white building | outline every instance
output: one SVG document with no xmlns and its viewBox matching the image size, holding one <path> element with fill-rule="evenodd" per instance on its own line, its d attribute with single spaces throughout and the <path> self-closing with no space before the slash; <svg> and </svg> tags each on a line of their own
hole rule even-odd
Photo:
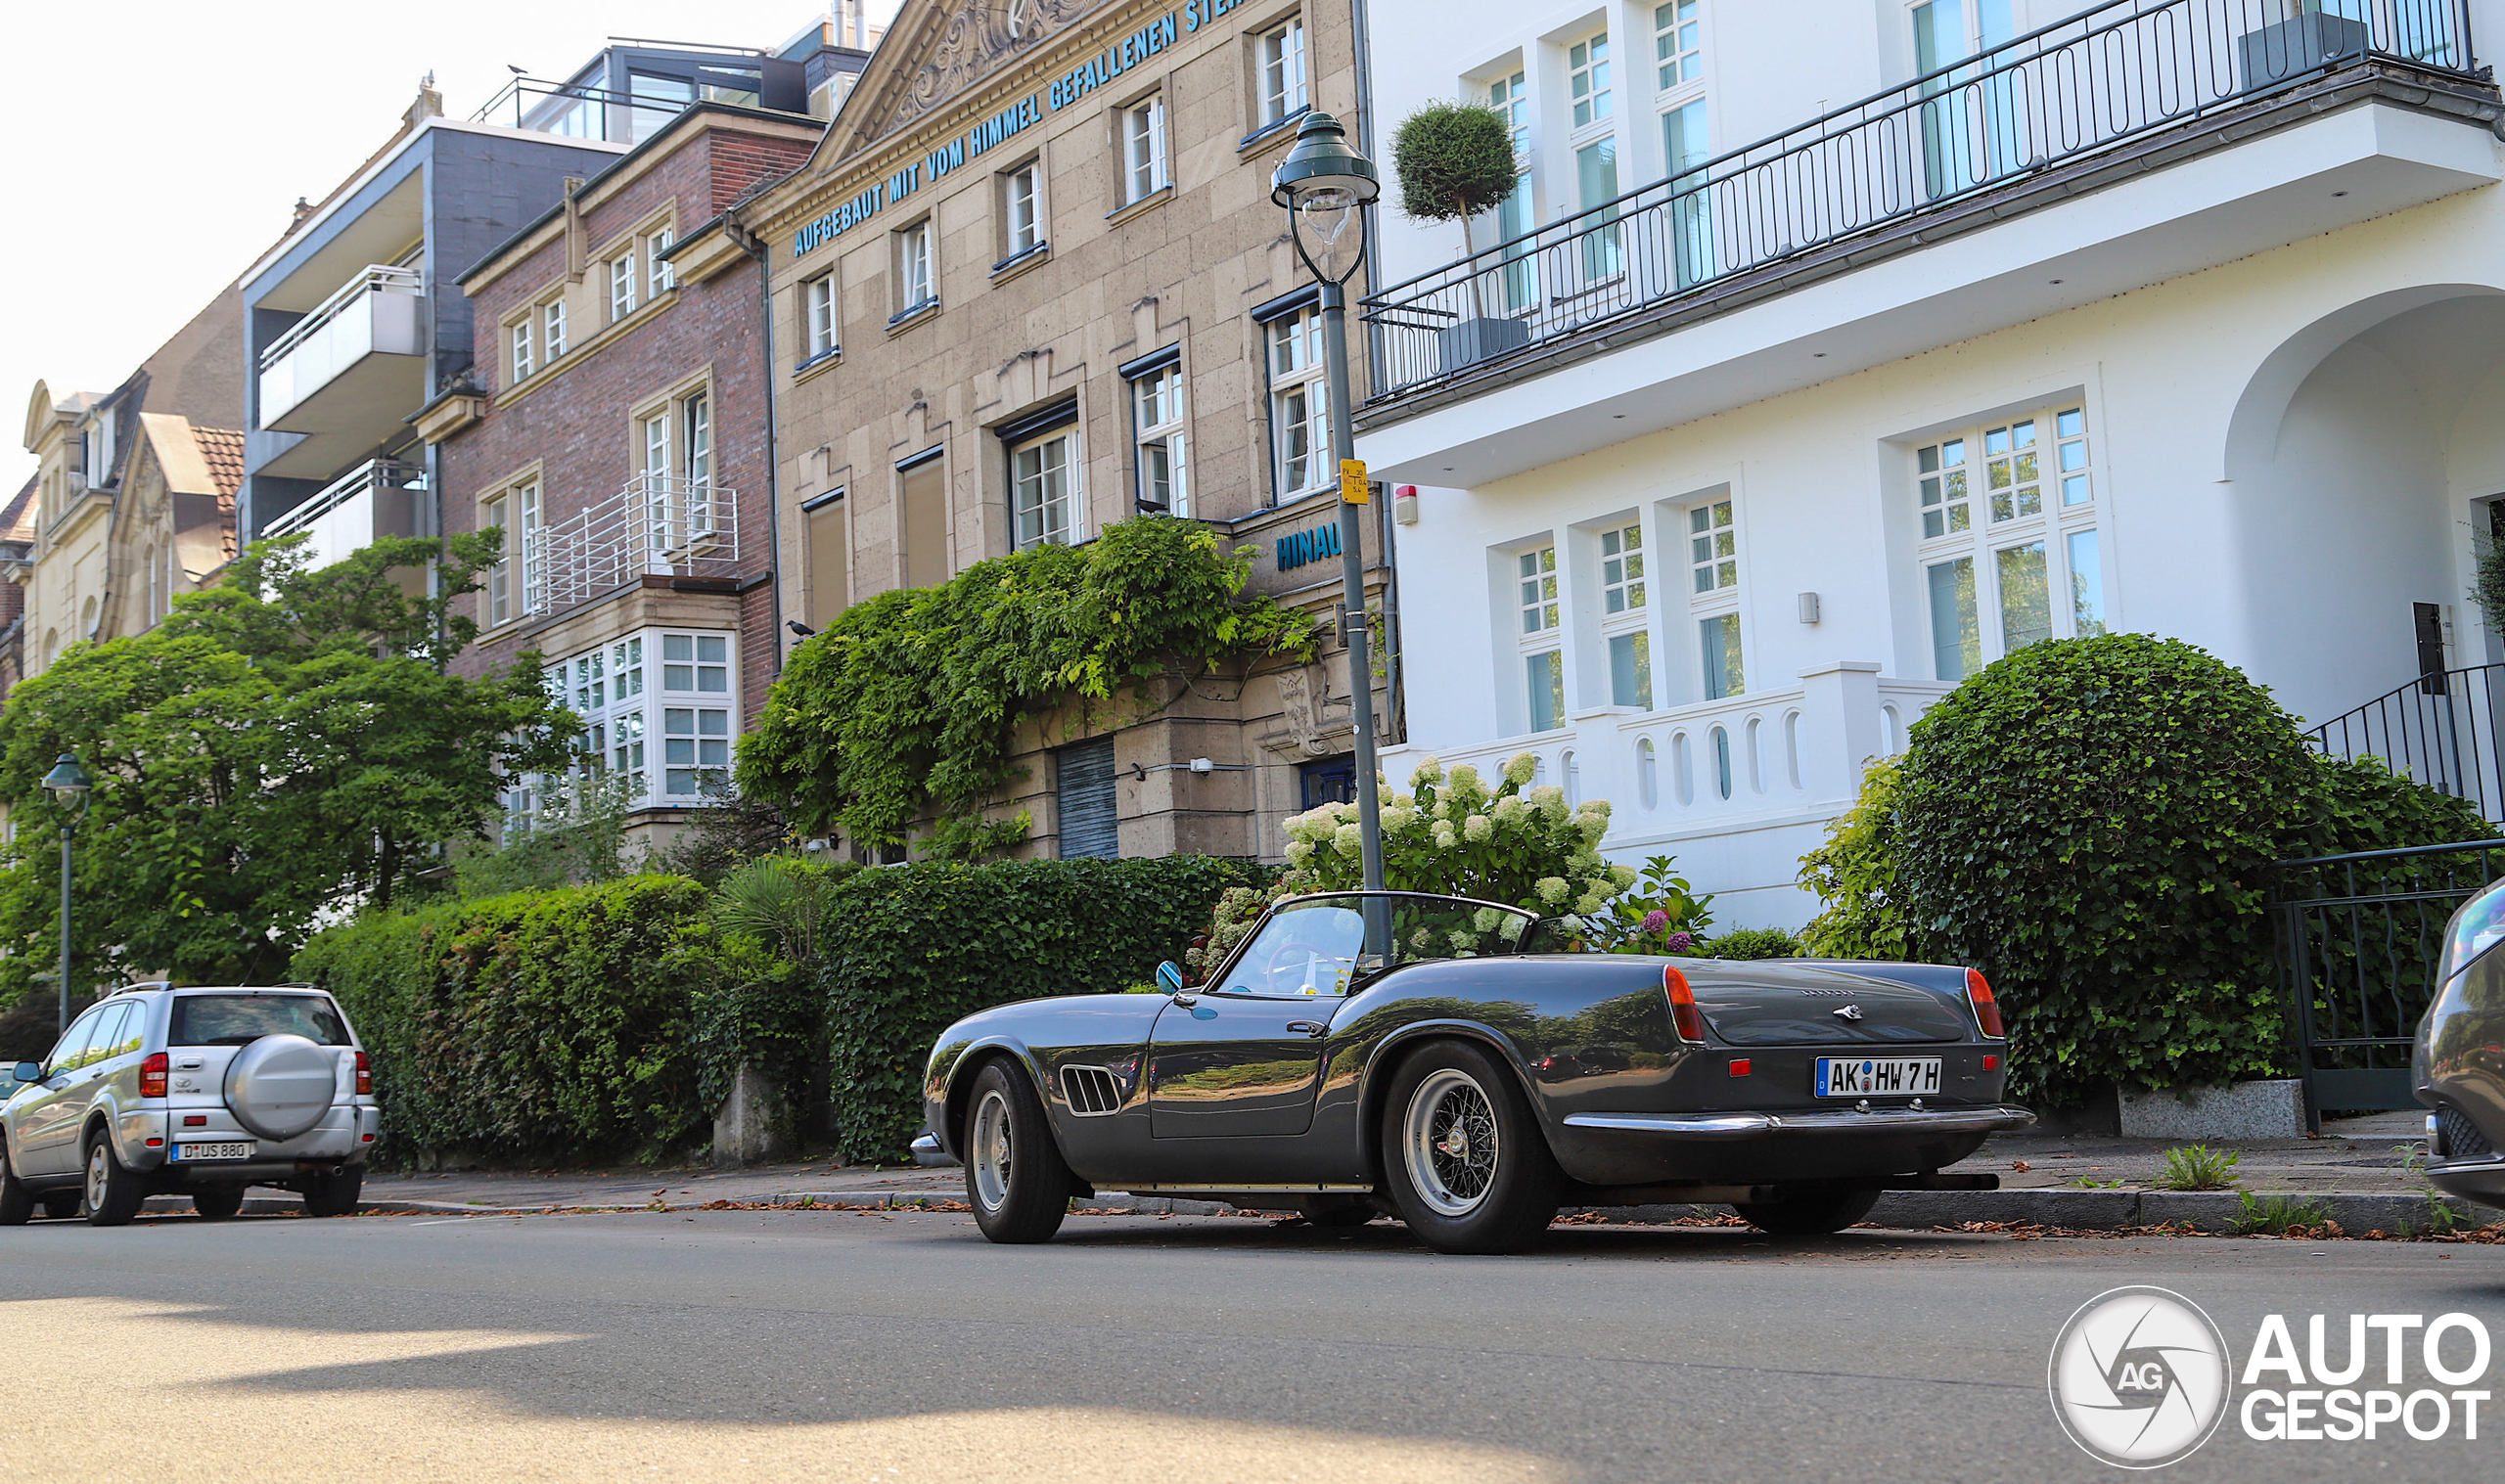
<svg viewBox="0 0 2505 1484">
<path fill-rule="evenodd" d="M 1551 780 L 1617 804 L 1614 858 L 1673 853 L 1727 924 L 1799 925 L 1815 908 L 1791 882 L 1872 756 L 1901 749 L 1907 725 L 1962 675 L 2032 639 L 2120 628 L 2187 638 L 2242 667 L 2315 725 L 2437 670 L 2505 658 L 2464 592 L 2505 487 L 2505 111 L 2474 41 L 2505 37 L 2505 1 L 2134 0 L 2074 14 L 2074 0 L 1605 4 L 1574 0 L 1374 0 L 1374 82 L 1387 173 L 1395 122 L 1429 98 L 1485 98 L 1513 114 L 1524 186 L 1463 263 L 1461 231 L 1382 212 L 1371 321 L 1383 393 L 1359 413 L 1359 450 L 1379 479 L 1419 489 L 1395 505 L 1408 745 L 1386 762 L 1396 783 L 1418 754 L 1485 761 L 1531 749 Z"/>
</svg>

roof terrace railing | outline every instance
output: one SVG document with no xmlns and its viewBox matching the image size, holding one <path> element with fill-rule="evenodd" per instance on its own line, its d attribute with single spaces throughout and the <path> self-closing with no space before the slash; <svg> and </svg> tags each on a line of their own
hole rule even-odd
<svg viewBox="0 0 2505 1484">
<path fill-rule="evenodd" d="M 371 292 L 424 296 L 424 274 L 417 268 L 376 264 L 363 269 L 260 353 L 259 369 L 266 372 Z"/>
<path fill-rule="evenodd" d="M 1448 379 L 1478 365 L 1711 287 L 1736 275 L 1943 206 L 2040 170 L 2370 59 L 2474 79 L 2467 0 L 2113 0 L 1754 144 L 1709 158 L 1672 161 L 1673 175 L 1366 297 L 1361 308 L 1381 350 L 1386 382 L 1370 400 L 1381 402 Z"/>
<path fill-rule="evenodd" d="M 264 539 L 273 539 L 312 528 L 317 520 L 377 488 L 424 489 L 425 472 L 418 464 L 385 458 L 360 464 L 311 497 L 269 522 L 262 533 Z"/>
</svg>

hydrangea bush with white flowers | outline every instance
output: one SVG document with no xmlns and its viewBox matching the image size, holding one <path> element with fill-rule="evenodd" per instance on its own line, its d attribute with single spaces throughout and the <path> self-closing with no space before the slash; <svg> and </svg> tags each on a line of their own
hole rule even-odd
<svg viewBox="0 0 2505 1484">
<path fill-rule="evenodd" d="M 1637 878 L 1633 868 L 1609 864 L 1596 848 L 1609 826 L 1610 804 L 1592 799 L 1571 809 L 1558 786 L 1526 788 L 1534 774 L 1535 758 L 1525 752 L 1508 762 L 1492 789 L 1468 763 L 1446 769 L 1431 756 L 1414 771 L 1408 792 L 1389 792 L 1380 800 L 1387 888 L 1456 895 L 1519 906 L 1546 918 L 1595 916 Z M 1329 803 L 1287 820 L 1289 873 L 1280 885 L 1283 893 L 1358 889 L 1362 884 L 1360 829 L 1356 804 Z"/>
</svg>

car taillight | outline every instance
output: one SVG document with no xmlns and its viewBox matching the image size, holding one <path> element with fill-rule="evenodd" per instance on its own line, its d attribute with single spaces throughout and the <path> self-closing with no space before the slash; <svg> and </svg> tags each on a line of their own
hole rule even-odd
<svg viewBox="0 0 2505 1484">
<path fill-rule="evenodd" d="M 2003 1018 L 1987 981 L 1980 970 L 1969 968 L 1966 973 L 1967 994 L 1974 1011 L 1981 1033 L 1988 1038 L 2001 1039 L 2006 1036 Z"/>
<path fill-rule="evenodd" d="M 168 1054 L 160 1052 L 147 1057 L 140 1067 L 140 1097 L 145 1098 L 162 1098 L 166 1096 L 169 1065 Z"/>
<path fill-rule="evenodd" d="M 1682 1041 L 1703 1045 L 1707 1038 L 1705 1022 L 1686 977 L 1675 966 L 1664 965 L 1663 982 L 1675 1029 Z"/>
<path fill-rule="evenodd" d="M 368 1055 L 359 1050 L 355 1055 L 355 1066 L 354 1093 L 359 1096 L 370 1096 L 372 1092 L 371 1064 Z"/>
</svg>

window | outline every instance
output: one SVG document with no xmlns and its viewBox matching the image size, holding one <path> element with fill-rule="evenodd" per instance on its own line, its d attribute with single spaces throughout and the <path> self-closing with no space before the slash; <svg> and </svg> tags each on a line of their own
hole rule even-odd
<svg viewBox="0 0 2505 1484">
<path fill-rule="evenodd" d="M 1076 538 L 1078 501 L 1078 468 L 1075 451 L 1077 435 L 1075 427 L 1066 427 L 1013 445 L 1011 452 L 1015 544 L 1022 550 L 1045 544 L 1066 544 Z"/>
<path fill-rule="evenodd" d="M 552 363 L 565 354 L 568 347 L 567 319 L 567 305 L 561 297 L 547 302 L 541 306 L 542 342 L 547 360 Z"/>
<path fill-rule="evenodd" d="M 1560 607 L 1555 547 L 1551 545 L 1521 554 L 1517 559 L 1519 601 L 1523 635 L 1540 635 L 1557 629 L 1560 625 Z"/>
<path fill-rule="evenodd" d="M 113 483 L 115 443 L 114 410 L 109 408 L 98 414 L 88 423 L 81 434 L 81 472 L 89 487 L 102 487 Z"/>
<path fill-rule="evenodd" d="M 156 548 L 152 544 L 143 550 L 143 566 L 147 576 L 147 585 L 144 615 L 148 623 L 154 623 L 161 614 L 160 603 L 163 596 Z"/>
<path fill-rule="evenodd" d="M 1739 603 L 1739 568 L 1734 502 L 1728 497 L 1708 500 L 1689 507 L 1685 513 L 1690 566 L 1690 609 L 1698 624 L 1702 647 L 1701 691 L 1705 699 L 1717 699 L 1745 694 L 1745 681 Z"/>
<path fill-rule="evenodd" d="M 1708 699 L 1717 699 L 1745 694 L 1745 686 L 1739 614 L 1732 611 L 1700 620 L 1704 659 L 1705 695 Z"/>
<path fill-rule="evenodd" d="M 1308 107 L 1306 80 L 1304 28 L 1300 19 L 1294 20 L 1262 35 L 1259 41 L 1260 97 L 1260 124 L 1266 128 Z"/>
<path fill-rule="evenodd" d="M 1122 203 L 1128 204 L 1145 199 L 1168 186 L 1164 109 L 1161 95 L 1151 97 L 1123 112 L 1122 122 L 1124 170 Z"/>
<path fill-rule="evenodd" d="M 1962 59 L 1974 58 L 2012 39 L 2014 28 L 2010 0 L 1930 0 L 1911 9 L 1917 74 L 1942 73 L 1922 84 L 1921 126 L 1926 194 L 1936 198 L 1964 190 L 2024 165 L 2028 153 L 2022 144 L 2022 107 L 2015 73 L 1982 76 L 1975 64 L 1944 71 Z"/>
<path fill-rule="evenodd" d="M 848 607 L 848 555 L 845 502 L 840 490 L 832 496 L 802 506 L 806 623 L 810 628 L 822 630 Z"/>
<path fill-rule="evenodd" d="M 1657 6 L 1654 13 L 1659 89 L 1665 91 L 1702 81 L 1702 53 L 1699 0 L 1675 0 Z"/>
<path fill-rule="evenodd" d="M 661 255 L 674 244 L 674 232 L 665 227 L 650 235 L 646 243 L 646 256 L 649 267 L 649 296 L 656 297 L 675 287 L 674 268 Z"/>
<path fill-rule="evenodd" d="M 1690 555 L 1695 594 L 1703 595 L 1737 586 L 1736 537 L 1734 529 L 1732 501 L 1724 500 L 1692 508 L 1688 513 L 1690 535 Z"/>
<path fill-rule="evenodd" d="M 527 380 L 534 370 L 533 344 L 533 328 L 529 319 L 525 317 L 509 326 L 511 382 L 516 383 Z"/>
<path fill-rule="evenodd" d="M 509 523 L 510 498 L 500 493 L 484 501 L 480 505 L 478 529 L 499 531 L 499 557 L 485 575 L 486 627 L 492 629 L 509 621 L 513 615 L 512 607 L 514 564 L 511 559 L 517 533 Z"/>
<path fill-rule="evenodd" d="M 1140 376 L 1131 383 L 1136 448 L 1137 502 L 1141 508 L 1184 516 L 1190 515 L 1188 454 L 1182 371 L 1178 360 Z"/>
<path fill-rule="evenodd" d="M 586 729 L 576 771 L 583 777 L 607 777 L 620 790 L 626 807 L 692 803 L 728 787 L 735 692 L 736 640 L 730 634 L 648 629 L 609 642 L 551 666 L 545 673 L 551 696 L 582 717 Z M 526 818 L 533 804 L 544 808 L 563 794 L 555 779 L 521 779 L 509 793 L 509 809 Z M 649 748 L 657 735 L 660 744 L 660 768 L 653 768 Z"/>
<path fill-rule="evenodd" d="M 730 746 L 727 710 L 709 707 L 664 707 L 663 712 L 664 792 L 676 799 L 722 793 L 727 787 Z"/>
<path fill-rule="evenodd" d="M 610 293 L 610 312 L 613 323 L 625 318 L 633 312 L 638 303 L 637 292 L 638 277 L 635 251 L 631 244 L 609 264 Z"/>
<path fill-rule="evenodd" d="M 1118 858 L 1119 852 L 1113 738 L 1107 737 L 1059 748 L 1054 755 L 1059 858 Z"/>
<path fill-rule="evenodd" d="M 541 511 L 539 483 L 534 478 L 508 486 L 480 501 L 478 530 L 499 529 L 503 536 L 497 562 L 487 570 L 484 607 L 485 627 L 492 629 L 523 614 L 543 610 L 547 604 L 538 536 Z"/>
<path fill-rule="evenodd" d="M 1556 548 L 1552 543 L 1514 555 L 1515 595 L 1520 621 L 1528 731 L 1541 732 L 1564 726 L 1566 714 L 1560 637 L 1562 610 Z"/>
<path fill-rule="evenodd" d="M 1271 321 L 1268 327 L 1271 414 L 1280 500 L 1290 499 L 1332 484 L 1330 415 L 1323 354 L 1321 314 L 1314 308 Z"/>
<path fill-rule="evenodd" d="M 1957 682 L 2001 654 L 2047 638 L 2096 635 L 2107 631 L 2088 432 L 2082 407 L 2069 405 L 1969 429 L 1916 448 L 1915 474 L 1924 586 L 1929 605 L 1936 673 L 1942 681 Z"/>
<path fill-rule="evenodd" d="M 904 548 L 904 581 L 908 587 L 927 588 L 945 582 L 951 573 L 944 462 L 935 456 L 921 459 L 902 472 L 900 485 Z"/>
<path fill-rule="evenodd" d="M 1005 173 L 1001 178 L 1004 263 L 1035 248 L 1043 244 L 1040 208 L 1040 162 L 1030 160 Z"/>
<path fill-rule="evenodd" d="M 899 315 L 909 313 L 931 302 L 934 296 L 934 281 L 931 218 L 926 218 L 900 230 L 896 235 L 896 252 L 900 301 L 897 311 Z"/>
<path fill-rule="evenodd" d="M 1617 210 L 1606 205 L 1620 194 L 1616 138 L 1605 136 L 1574 150 L 1577 183 L 1583 216 L 1577 223 L 1583 278 L 1593 284 L 1617 277 L 1623 270 L 1622 231 L 1617 224 Z"/>
<path fill-rule="evenodd" d="M 802 293 L 806 361 L 833 354 L 837 350 L 835 275 L 831 271 L 803 283 Z"/>
<path fill-rule="evenodd" d="M 1641 520 L 1603 530 L 1599 537 L 1603 634 L 1610 663 L 1611 704 L 1650 710 L 1654 701 L 1647 582 Z"/>
<path fill-rule="evenodd" d="M 1569 47 L 1569 87 L 1573 126 L 1578 129 L 1610 117 L 1613 111 L 1608 33 L 1604 31 Z"/>
<path fill-rule="evenodd" d="M 1529 101 L 1526 88 L 1526 74 L 1519 70 L 1490 82 L 1487 101 L 1509 123 L 1517 170 L 1516 189 L 1495 209 L 1495 241 L 1500 244 L 1524 241 L 1534 229 L 1534 196 L 1529 146 Z M 1526 241 L 1505 253 L 1505 265 L 1497 277 L 1502 313 L 1519 314 L 1537 306 L 1536 261 Z"/>
<path fill-rule="evenodd" d="M 1524 71 L 1516 70 L 1509 75 L 1495 79 L 1489 86 L 1489 105 L 1504 116 L 1511 129 L 1513 150 L 1518 158 L 1528 152 L 1529 124 L 1529 104 Z"/>
</svg>

